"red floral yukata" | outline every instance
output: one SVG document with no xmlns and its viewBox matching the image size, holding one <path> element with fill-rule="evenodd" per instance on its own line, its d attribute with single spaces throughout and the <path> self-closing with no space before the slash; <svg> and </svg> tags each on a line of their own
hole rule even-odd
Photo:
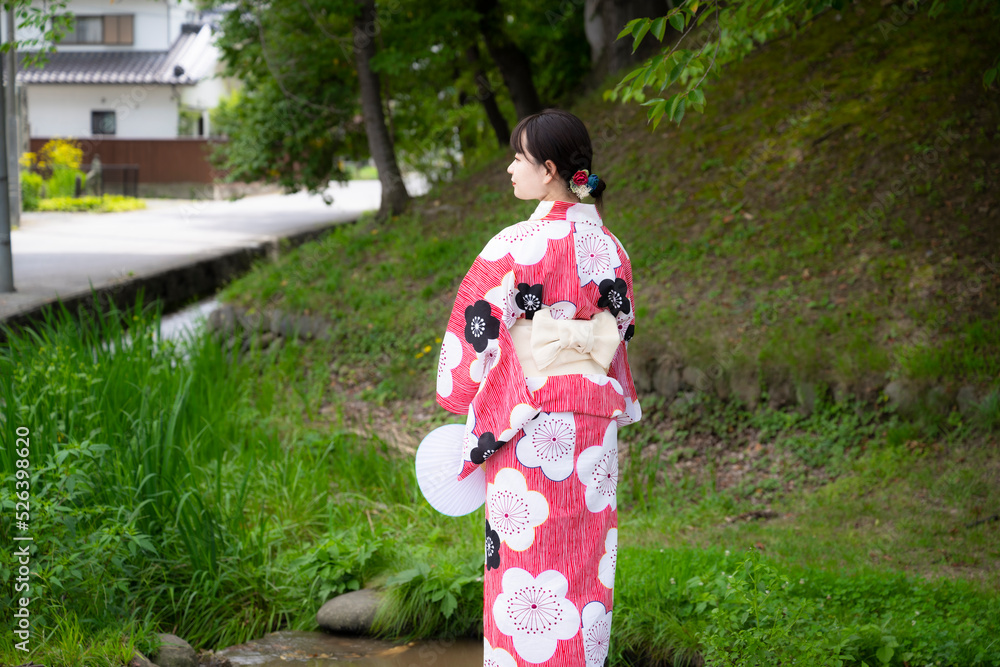
<svg viewBox="0 0 1000 667">
<path fill-rule="evenodd" d="M 641 414 L 627 358 L 627 344 L 634 330 L 632 275 L 628 254 L 603 223 L 594 204 L 541 201 L 529 219 L 506 228 L 488 242 L 461 283 L 440 352 L 437 385 L 437 401 L 450 412 L 467 415 L 462 479 L 482 465 L 487 480 L 484 591 L 484 666 L 503 667 L 519 665 L 602 666 L 609 649 L 617 543 L 618 426 L 638 422 Z M 621 341 L 607 373 L 525 377 L 508 330 L 515 321 L 549 307 L 553 319 L 588 319 L 605 309 L 615 316 Z"/>
</svg>

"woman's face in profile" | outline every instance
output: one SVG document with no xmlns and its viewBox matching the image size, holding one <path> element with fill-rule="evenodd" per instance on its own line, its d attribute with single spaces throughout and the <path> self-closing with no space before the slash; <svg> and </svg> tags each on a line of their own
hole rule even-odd
<svg viewBox="0 0 1000 667">
<path fill-rule="evenodd" d="M 515 196 L 519 199 L 524 200 L 541 199 L 547 195 L 549 186 L 544 180 L 546 176 L 546 170 L 544 165 L 535 164 L 535 158 L 528 153 L 517 152 L 506 172 L 510 174 Z M 524 151 L 529 150 L 523 142 Z"/>
</svg>

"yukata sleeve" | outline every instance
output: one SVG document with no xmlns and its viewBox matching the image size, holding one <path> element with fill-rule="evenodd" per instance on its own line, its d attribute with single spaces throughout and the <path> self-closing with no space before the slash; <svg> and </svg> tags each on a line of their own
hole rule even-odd
<svg viewBox="0 0 1000 667">
<path fill-rule="evenodd" d="M 460 285 L 443 340 L 439 360 L 437 384 L 437 402 L 448 411 L 467 416 L 465 441 L 463 447 L 463 467 L 458 479 L 464 479 L 539 412 L 531 397 L 508 329 L 520 311 L 515 304 L 516 286 L 513 260 L 509 254 L 492 261 L 479 255 Z"/>
<path fill-rule="evenodd" d="M 630 260 L 621 243 L 615 238 L 617 248 L 621 264 L 615 271 L 616 277 L 612 290 L 617 288 L 622 298 L 621 305 L 616 315 L 616 320 L 621 341 L 609 368 L 607 375 L 617 381 L 621 387 L 625 401 L 625 411 L 617 417 L 618 425 L 622 426 L 638 422 L 641 418 L 641 411 L 628 359 L 627 347 L 635 332 L 635 317 L 633 279 Z M 602 289 L 602 295 L 608 290 Z"/>
</svg>

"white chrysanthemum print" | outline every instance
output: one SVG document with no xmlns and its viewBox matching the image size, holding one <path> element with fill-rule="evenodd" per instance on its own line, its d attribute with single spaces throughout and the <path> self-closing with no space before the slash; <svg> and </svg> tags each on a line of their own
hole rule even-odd
<svg viewBox="0 0 1000 667">
<path fill-rule="evenodd" d="M 525 312 L 517 306 L 515 298 L 517 293 L 516 280 L 513 272 L 508 272 L 503 278 L 500 285 L 486 292 L 484 299 L 488 302 L 498 307 L 502 314 L 502 320 L 506 328 L 510 328 L 519 315 Z"/>
<path fill-rule="evenodd" d="M 476 354 L 476 359 L 472 361 L 469 368 L 470 378 L 476 382 L 481 382 L 483 378 L 499 361 L 501 354 L 500 344 L 498 340 L 491 340 L 484 351 Z"/>
<path fill-rule="evenodd" d="M 494 648 L 490 646 L 488 639 L 484 637 L 484 658 L 483 667 L 517 667 L 516 661 L 510 653 L 500 647 Z"/>
<path fill-rule="evenodd" d="M 584 607 L 581 615 L 584 650 L 586 662 L 586 667 L 603 667 L 609 651 L 612 617 L 612 612 L 607 612 L 604 604 L 598 601 L 592 601 Z"/>
<path fill-rule="evenodd" d="M 461 342 L 457 336 L 450 332 L 445 332 L 443 339 L 439 359 L 437 379 L 437 393 L 444 397 L 450 396 L 453 390 L 453 384 L 452 371 L 460 364 L 463 352 Z"/>
<path fill-rule="evenodd" d="M 573 458 L 576 433 L 574 414 L 570 412 L 560 412 L 548 413 L 542 412 L 537 418 L 528 422 L 524 427 L 525 436 L 518 441 L 516 448 L 516 456 L 523 465 L 530 468 L 541 468 L 546 477 L 554 481 L 562 481 L 573 473 Z"/>
<path fill-rule="evenodd" d="M 568 590 L 568 582 L 565 576 L 557 570 L 547 570 L 540 573 L 537 578 L 523 568 L 510 568 L 504 574 L 502 580 L 502 592 L 494 602 L 492 611 L 495 623 L 500 631 L 512 637 L 516 653 L 527 662 L 540 663 L 550 659 L 554 655 L 559 640 L 569 640 L 576 636 L 580 628 L 580 611 L 565 597 Z"/>
<path fill-rule="evenodd" d="M 577 461 L 577 474 L 581 482 L 586 485 L 585 498 L 586 505 L 591 512 L 597 513 L 608 507 L 616 509 L 616 496 L 618 477 L 617 422 L 611 421 L 604 437 L 602 445 L 595 445 L 588 448 L 581 453 Z"/>
<path fill-rule="evenodd" d="M 498 260 L 510 253 L 516 263 L 523 265 L 534 265 L 543 258 L 548 247 L 548 240 L 565 238 L 571 231 L 571 224 L 564 221 L 552 221 L 526 220 L 504 229 L 491 239 L 480 254 L 484 259 L 492 261 Z"/>
<path fill-rule="evenodd" d="M 615 279 L 614 270 L 621 265 L 613 240 L 599 229 L 583 225 L 583 230 L 574 233 L 574 240 L 579 278 L 581 287 L 591 282 L 598 284 L 605 279 Z"/>
<path fill-rule="evenodd" d="M 571 301 L 560 301 L 549 306 L 550 314 L 553 320 L 572 320 L 577 310 L 577 307 L 575 303 Z"/>
<path fill-rule="evenodd" d="M 613 589 L 616 566 L 618 543 L 618 532 L 616 528 L 610 528 L 606 536 L 605 543 L 605 553 L 600 560 L 598 568 L 598 579 L 606 588 Z"/>
<path fill-rule="evenodd" d="M 539 413 L 539 409 L 527 404 L 521 403 L 513 407 L 510 416 L 510 421 L 509 428 L 502 432 L 498 438 L 499 442 L 507 442 L 519 431 L 523 428 L 528 421 L 536 417 Z"/>
<path fill-rule="evenodd" d="M 493 483 L 488 484 L 486 497 L 487 519 L 492 527 L 498 534 L 502 542 L 515 551 L 524 551 L 534 543 L 535 528 L 545 522 L 549 515 L 549 505 L 544 495 L 540 492 L 528 490 L 526 480 L 522 473 L 512 468 L 504 468 L 497 473 Z"/>
</svg>

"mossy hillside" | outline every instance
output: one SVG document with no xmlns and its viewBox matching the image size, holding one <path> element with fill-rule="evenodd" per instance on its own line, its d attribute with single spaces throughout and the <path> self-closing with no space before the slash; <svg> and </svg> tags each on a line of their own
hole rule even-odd
<svg viewBox="0 0 1000 667">
<path fill-rule="evenodd" d="M 688 114 L 680 128 L 664 122 L 654 133 L 646 128 L 644 109 L 602 101 L 597 90 L 572 107 L 590 127 L 598 158 L 594 169 L 610 182 L 604 217 L 632 254 L 637 297 L 638 331 L 631 350 L 634 364 L 668 354 L 722 378 L 746 368 L 762 377 L 817 382 L 870 397 L 892 376 L 919 382 L 990 384 L 998 375 L 1000 244 L 996 190 L 1000 129 L 997 91 L 984 91 L 979 80 L 997 40 L 981 16 L 913 14 L 900 28 L 883 35 L 892 8 L 864 2 L 816 18 L 796 36 L 766 45 L 709 83 L 706 115 Z M 516 201 L 509 191 L 508 151 L 498 151 L 497 158 L 414 202 L 410 211 L 379 228 L 367 221 L 299 249 L 228 287 L 222 298 L 247 305 L 288 308 L 325 315 L 335 322 L 338 358 L 381 398 L 431 395 L 436 345 L 459 280 L 492 233 L 528 215 L 536 203 Z"/>
</svg>

